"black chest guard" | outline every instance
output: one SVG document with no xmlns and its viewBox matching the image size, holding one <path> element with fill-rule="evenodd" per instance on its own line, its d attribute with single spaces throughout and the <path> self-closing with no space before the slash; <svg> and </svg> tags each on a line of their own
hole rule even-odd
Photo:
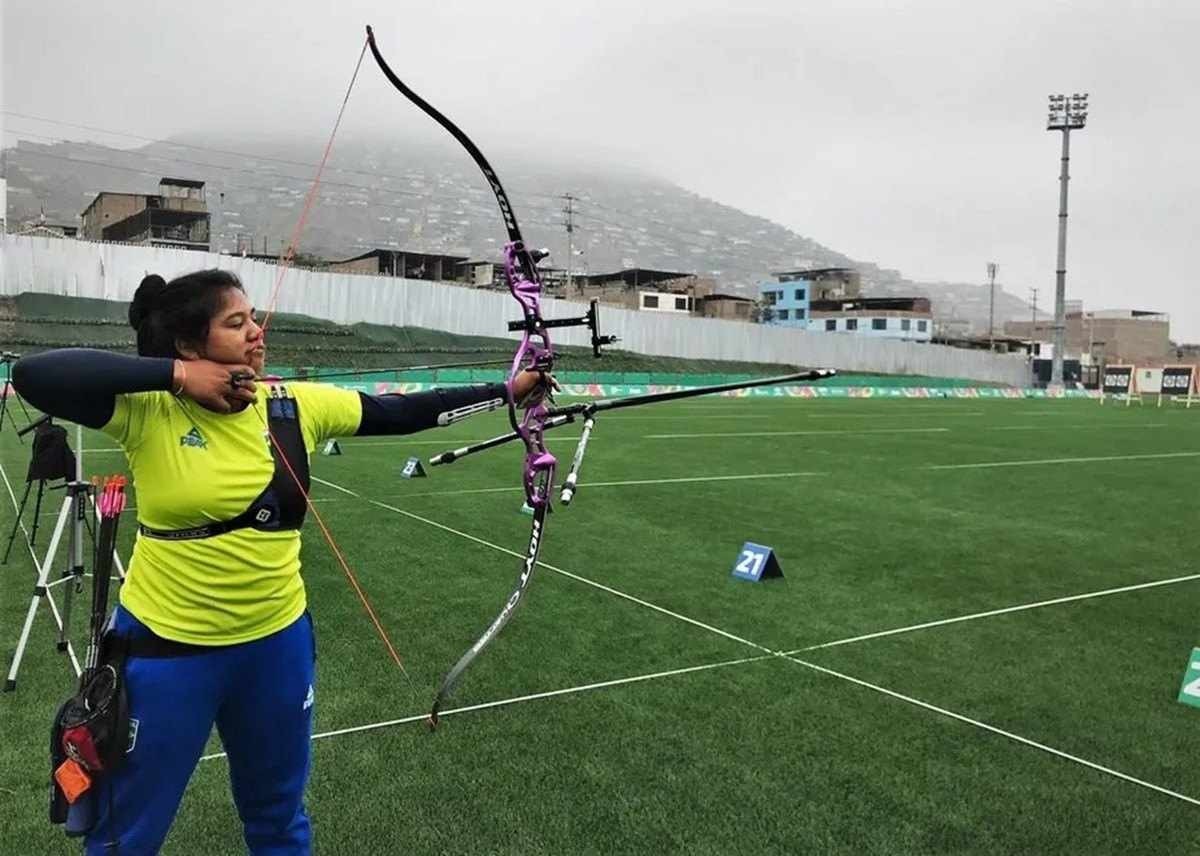
<svg viewBox="0 0 1200 856">
<path fill-rule="evenodd" d="M 246 510 L 229 520 L 178 530 L 158 530 L 139 524 L 139 532 L 145 536 L 169 540 L 188 540 L 212 537 L 240 528 L 251 528 L 263 531 L 298 530 L 303 524 L 307 508 L 306 496 L 310 485 L 309 462 L 301 429 L 298 404 L 283 385 L 273 385 L 266 401 L 271 451 L 274 462 L 274 472 L 268 485 Z"/>
</svg>

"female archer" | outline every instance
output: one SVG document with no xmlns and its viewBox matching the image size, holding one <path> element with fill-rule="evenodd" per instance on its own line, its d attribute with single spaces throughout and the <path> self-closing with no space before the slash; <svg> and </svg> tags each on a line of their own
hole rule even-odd
<svg viewBox="0 0 1200 856">
<path fill-rule="evenodd" d="M 317 383 L 255 384 L 265 365 L 264 333 L 236 275 L 208 269 L 166 282 L 155 274 L 142 279 L 128 312 L 137 336 L 137 357 L 85 349 L 56 350 L 24 358 L 13 367 L 12 382 L 22 396 L 48 414 L 102 430 L 124 449 L 136 489 L 139 532 L 111 628 L 126 643 L 124 673 L 131 722 L 136 720 L 122 766 L 99 777 L 94 795 L 95 822 L 87 836 L 87 853 L 154 854 L 161 846 L 214 723 L 228 756 L 232 791 L 251 853 L 309 853 L 312 837 L 302 798 L 309 769 L 315 647 L 300 568 L 300 529 L 306 513 L 309 453 L 330 437 L 413 433 L 439 424 L 439 416 L 503 406 L 509 391 L 500 383 L 399 395 L 369 395 Z M 512 381 L 515 400 L 542 395 L 552 379 L 527 371 Z"/>
</svg>

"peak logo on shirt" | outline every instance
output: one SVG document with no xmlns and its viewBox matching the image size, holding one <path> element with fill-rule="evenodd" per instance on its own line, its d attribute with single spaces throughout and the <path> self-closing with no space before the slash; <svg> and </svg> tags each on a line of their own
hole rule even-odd
<svg viewBox="0 0 1200 856">
<path fill-rule="evenodd" d="M 207 442 L 195 426 L 186 434 L 180 437 L 180 446 L 188 446 L 203 449 L 207 448 Z"/>
</svg>

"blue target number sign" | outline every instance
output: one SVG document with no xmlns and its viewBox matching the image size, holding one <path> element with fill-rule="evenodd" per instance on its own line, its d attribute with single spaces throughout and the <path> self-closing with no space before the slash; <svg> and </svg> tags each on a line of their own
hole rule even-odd
<svg viewBox="0 0 1200 856">
<path fill-rule="evenodd" d="M 781 568 L 772 548 L 752 542 L 745 542 L 742 546 L 732 571 L 732 576 L 736 578 L 756 582 L 766 578 L 783 576 Z"/>
</svg>

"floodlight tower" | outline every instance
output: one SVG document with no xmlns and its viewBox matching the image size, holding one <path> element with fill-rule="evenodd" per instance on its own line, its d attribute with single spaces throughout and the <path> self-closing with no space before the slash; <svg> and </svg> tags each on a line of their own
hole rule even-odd
<svg viewBox="0 0 1200 856">
<path fill-rule="evenodd" d="M 1062 131 L 1062 141 L 1056 279 L 1053 353 L 1050 386 L 1059 386 L 1063 385 L 1063 350 L 1065 346 L 1065 287 L 1066 265 L 1067 204 L 1068 196 L 1070 131 L 1084 128 L 1086 123 L 1088 104 L 1088 93 L 1074 93 L 1069 98 L 1062 94 L 1049 95 L 1047 131 Z"/>
<path fill-rule="evenodd" d="M 995 280 L 998 269 L 998 265 L 992 261 L 987 264 L 987 272 L 989 280 L 989 322 L 988 326 L 989 340 L 989 351 L 994 351 L 994 302 Z"/>
</svg>

